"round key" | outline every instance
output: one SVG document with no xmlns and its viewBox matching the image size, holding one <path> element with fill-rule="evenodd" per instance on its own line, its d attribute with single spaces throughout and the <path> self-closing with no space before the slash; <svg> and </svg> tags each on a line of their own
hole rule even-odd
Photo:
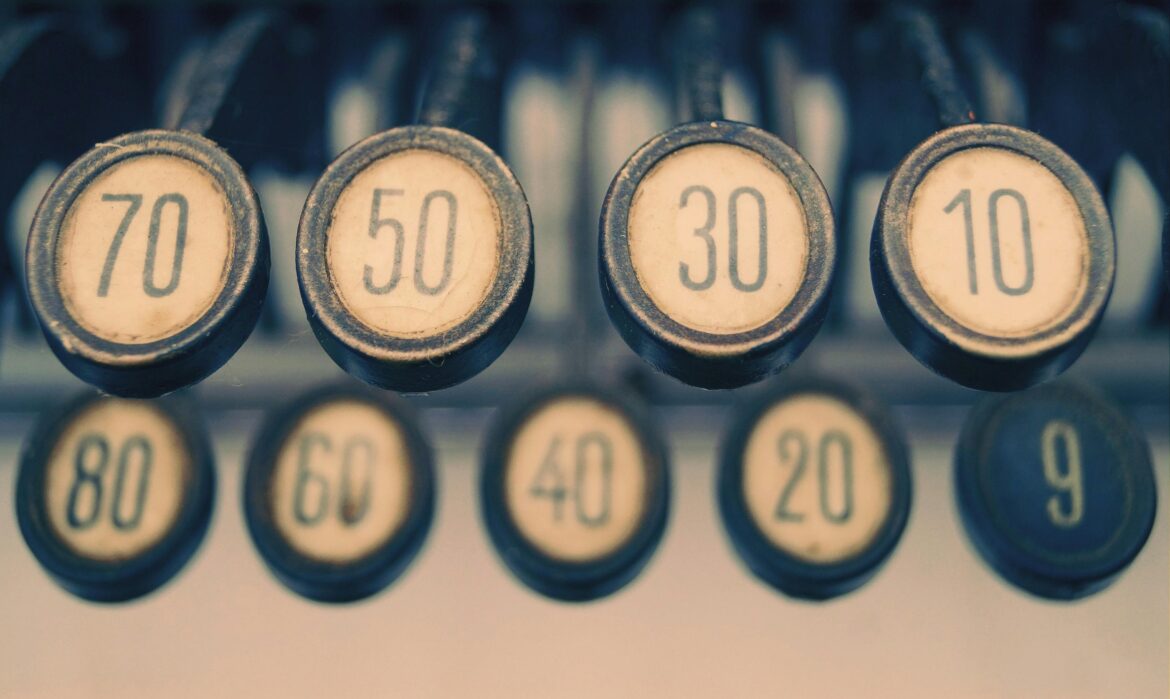
<svg viewBox="0 0 1170 699">
<path fill-rule="evenodd" d="M 888 181 L 871 240 L 872 279 L 882 314 L 893 333 L 925 366 L 961 384 L 978 389 L 1004 391 L 1021 389 L 1060 373 L 1078 357 L 1094 333 L 1112 289 L 1115 261 L 1114 236 L 1104 202 L 1089 178 L 1069 156 L 1038 135 L 1012 126 L 973 124 L 942 130 L 916 148 L 897 168 Z"/>
<path fill-rule="evenodd" d="M 578 386 L 547 390 L 525 400 L 503 415 L 489 434 L 481 480 L 481 507 L 489 534 L 502 559 L 523 582 L 544 595 L 567 601 L 587 601 L 613 593 L 632 579 L 648 561 L 664 531 L 668 512 L 669 484 L 665 447 L 639 410 L 616 395 L 596 387 Z"/>
<path fill-rule="evenodd" d="M 504 162 L 483 143 L 457 130 L 434 126 L 406 126 L 374 135 L 345 152 L 327 168 L 308 196 L 298 235 L 297 270 L 309 322 L 326 352 L 348 372 L 375 386 L 404 391 L 427 391 L 450 386 L 473 376 L 494 361 L 514 337 L 528 309 L 532 286 L 532 224 L 524 192 Z"/>
<path fill-rule="evenodd" d="M 1042 386 L 1022 393 L 986 399 L 973 409 L 960 436 L 955 455 L 955 488 L 960 513 L 970 539 L 981 556 L 1006 580 L 1035 595 L 1054 599 L 1076 599 L 1104 589 L 1136 558 L 1152 529 L 1156 507 L 1156 489 L 1148 446 L 1138 431 L 1120 411 L 1097 394 L 1074 385 L 1057 383 Z"/>
<path fill-rule="evenodd" d="M 215 488 L 213 456 L 203 424 L 193 405 L 175 397 L 151 401 L 111 398 L 88 392 L 58 410 L 43 415 L 23 445 L 17 485 L 17 516 L 24 539 L 42 566 L 64 588 L 84 599 L 101 602 L 120 602 L 140 597 L 163 585 L 180 570 L 202 542 L 211 515 Z"/>
<path fill-rule="evenodd" d="M 269 266 L 268 242 L 258 201 L 239 166 L 223 150 L 204 137 L 188 132 L 156 130 L 131 133 L 98 145 L 69 166 L 49 189 L 36 215 L 29 238 L 26 266 L 31 300 L 50 347 L 72 373 L 106 392 L 129 397 L 152 397 L 195 383 L 216 370 L 238 349 L 255 325 L 267 289 Z"/>
<path fill-rule="evenodd" d="M 433 518 L 435 490 L 431 450 L 409 407 L 399 399 L 348 386 L 326 386 L 294 400 L 291 405 L 272 414 L 258 433 L 249 456 L 244 489 L 245 518 L 255 545 L 272 572 L 291 589 L 307 598 L 327 602 L 349 602 L 373 595 L 395 580 L 409 565 L 422 546 Z"/>
<path fill-rule="evenodd" d="M 723 521 L 735 549 L 758 578 L 787 594 L 806 599 L 827 599 L 852 591 L 871 578 L 896 547 L 909 517 L 912 495 L 908 450 L 888 408 L 858 388 L 823 378 L 789 382 L 739 413 L 723 444 L 717 480 L 717 495 Z"/>
<path fill-rule="evenodd" d="M 713 121 L 683 124 L 657 136 L 636 152 L 614 177 L 602 209 L 600 243 L 600 279 L 608 313 L 625 341 L 654 367 L 690 384 L 707 388 L 731 388 L 757 381 L 784 368 L 800 354 L 819 328 L 826 312 L 836 255 L 833 217 L 824 187 L 806 161 L 780 139 L 760 129 L 734 122 Z"/>
</svg>

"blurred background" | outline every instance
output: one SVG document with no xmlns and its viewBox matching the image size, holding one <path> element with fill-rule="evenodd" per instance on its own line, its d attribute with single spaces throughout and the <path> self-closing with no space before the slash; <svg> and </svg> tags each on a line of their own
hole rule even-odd
<svg viewBox="0 0 1170 699">
<path fill-rule="evenodd" d="M 446 4 L 276 3 L 280 31 L 249 59 L 224 114 L 209 134 L 243 164 L 262 200 L 272 247 L 272 285 L 261 324 L 235 358 L 191 392 L 204 409 L 218 458 L 219 491 L 210 532 L 192 562 L 170 583 L 144 600 L 109 608 L 76 600 L 51 582 L 24 545 L 11 510 L 19 448 L 39 412 L 55 408 L 83 387 L 49 352 L 23 295 L 23 247 L 33 212 L 57 172 L 99 140 L 164 123 L 184 104 L 184 78 L 224 27 L 259 4 L 18 3 L 0 9 L 0 216 L 5 223 L 3 314 L 0 320 L 0 504 L 0 668 L 0 696 L 299 696 L 348 694 L 410 696 L 827 696 L 1164 697 L 1170 694 L 1170 539 L 1165 512 L 1170 496 L 1170 307 L 1161 256 L 1170 186 L 1168 56 L 1165 2 L 919 2 L 939 23 L 979 118 L 1035 129 L 1074 156 L 1103 192 L 1117 228 L 1118 274 L 1108 313 L 1091 346 L 1069 372 L 1115 399 L 1150 439 L 1162 507 L 1145 550 L 1115 586 L 1072 604 L 1041 601 L 1005 584 L 975 555 L 959 523 L 952 491 L 953 446 L 975 393 L 931 374 L 891 337 L 878 312 L 869 279 L 868 238 L 888 170 L 939 126 L 915 59 L 875 2 L 732 3 L 723 7 L 726 117 L 771 129 L 803 153 L 823 179 L 835 208 L 842 252 L 830 321 L 786 376 L 821 373 L 866 385 L 890 405 L 909 437 L 915 493 L 908 530 L 886 566 L 866 587 L 822 605 L 787 599 L 754 579 L 731 550 L 714 505 L 715 455 L 733 410 L 765 387 L 705 392 L 654 373 L 618 339 L 599 303 L 596 249 L 600 201 L 616 170 L 641 143 L 677 122 L 668 36 L 678 6 L 649 3 L 490 3 L 501 58 L 498 91 L 485 93 L 482 136 L 506 158 L 529 197 L 536 234 L 536 283 L 531 310 L 517 340 L 488 371 L 452 389 L 412 398 L 437 453 L 438 510 L 422 554 L 394 585 L 366 602 L 333 608 L 299 599 L 269 575 L 246 533 L 240 510 L 242 462 L 262 415 L 314 385 L 343 377 L 308 330 L 292 261 L 297 222 L 309 187 L 336 153 L 376 131 L 413 120 Z M 476 481 L 485 427 L 496 408 L 516 398 L 520 389 L 583 376 L 647 401 L 670 448 L 674 481 L 671 518 L 661 547 L 639 578 L 610 598 L 577 606 L 545 600 L 513 579 L 495 555 L 478 515 Z"/>
</svg>

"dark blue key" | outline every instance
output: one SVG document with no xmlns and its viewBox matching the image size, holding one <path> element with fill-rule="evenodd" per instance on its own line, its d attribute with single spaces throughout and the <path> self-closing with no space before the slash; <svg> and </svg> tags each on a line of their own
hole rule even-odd
<svg viewBox="0 0 1170 699">
<path fill-rule="evenodd" d="M 1149 535 L 1155 515 L 1156 496 L 1148 445 L 1127 418 L 1104 398 L 1076 385 L 1056 384 L 982 402 L 971 413 L 957 446 L 955 483 L 958 505 L 968 533 L 977 550 L 1006 580 L 1034 594 L 1055 599 L 1077 599 L 1105 588 L 1135 559 Z"/>
</svg>

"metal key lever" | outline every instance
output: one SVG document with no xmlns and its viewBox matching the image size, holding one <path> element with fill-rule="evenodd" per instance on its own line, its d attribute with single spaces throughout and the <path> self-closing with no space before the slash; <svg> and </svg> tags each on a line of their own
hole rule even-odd
<svg viewBox="0 0 1170 699">
<path fill-rule="evenodd" d="M 944 40 L 933 19 L 921 11 L 898 6 L 887 14 L 887 26 L 911 49 L 917 63 L 922 91 L 930 96 L 939 123 L 945 126 L 909 153 L 889 177 L 874 225 L 870 254 L 872 283 L 883 316 L 894 335 L 918 360 L 936 372 L 966 386 L 987 390 L 1017 390 L 1059 374 L 1079 356 L 1094 334 L 1112 289 L 1115 266 L 1115 246 L 1109 215 L 1092 181 L 1070 156 L 1037 134 L 1014 126 L 977 123 Z"/>
<path fill-rule="evenodd" d="M 686 383 L 705 388 L 731 388 L 752 383 L 783 369 L 803 351 L 823 322 L 833 273 L 836 250 L 832 212 L 822 184 L 801 156 L 774 135 L 749 125 L 722 119 L 720 32 L 716 11 L 701 7 L 688 9 L 679 16 L 672 51 L 678 105 L 686 122 L 662 133 L 636 151 L 614 177 L 601 212 L 599 262 L 600 281 L 609 316 L 626 343 L 654 367 Z M 680 229 L 694 233 L 680 237 Z"/>
<path fill-rule="evenodd" d="M 12 22 L 0 28 L 0 131 L 10 136 L 0 143 L 0 213 L 8 229 L 0 254 L 5 275 L 13 280 L 17 299 L 17 328 L 23 332 L 34 332 L 37 326 L 25 292 L 23 261 L 29 225 L 14 209 L 28 189 L 45 188 L 55 171 L 53 164 L 65 162 L 76 152 L 104 138 L 117 124 L 145 125 L 147 117 L 147 96 L 131 75 L 123 50 L 126 38 L 96 17 L 85 23 L 61 16 L 24 19 Z"/>
<path fill-rule="evenodd" d="M 240 165 L 217 144 L 201 134 L 241 123 L 242 102 L 233 102 L 234 90 L 245 85 L 254 51 L 275 19 L 267 13 L 252 13 L 233 21 L 213 40 L 185 80 L 174 81 L 165 112 L 176 116 L 169 128 L 133 132 L 100 143 L 68 167 L 47 193 L 33 223 L 26 262 L 33 305 L 52 350 L 75 375 L 110 393 L 135 397 L 157 396 L 200 381 L 221 366 L 238 349 L 256 324 L 268 285 L 269 265 L 268 241 L 259 202 Z"/>
<path fill-rule="evenodd" d="M 498 57 L 495 51 L 495 28 L 489 16 L 475 10 L 446 15 L 424 92 L 418 124 L 390 129 L 365 139 L 343 153 L 322 174 L 307 199 L 298 234 L 297 272 L 310 326 L 330 357 L 343 369 L 375 386 L 419 393 L 448 387 L 474 376 L 494 361 L 512 341 L 527 311 L 532 291 L 532 222 L 525 195 L 506 163 L 484 142 L 460 129 L 468 128 L 491 140 L 498 134 Z"/>
</svg>

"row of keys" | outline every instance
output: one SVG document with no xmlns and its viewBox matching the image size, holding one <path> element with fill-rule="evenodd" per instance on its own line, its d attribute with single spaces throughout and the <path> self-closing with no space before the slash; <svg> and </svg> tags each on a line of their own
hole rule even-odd
<svg viewBox="0 0 1170 699">
<path fill-rule="evenodd" d="M 305 202 L 295 252 L 296 270 L 309 324 L 326 352 L 346 371 L 376 386 L 403 391 L 433 391 L 468 379 L 497 359 L 518 331 L 531 300 L 534 270 L 533 224 L 522 188 L 506 164 L 485 142 L 463 131 L 488 121 L 499 90 L 487 16 L 472 12 L 448 21 L 417 125 L 398 127 L 360 141 L 326 168 Z M 232 76 L 223 55 L 244 57 L 273 23 L 261 14 L 233 22 L 194 70 L 188 99 L 165 129 L 138 131 L 100 144 L 68 167 L 47 192 L 30 233 L 25 272 L 33 305 L 51 347 L 73 373 L 105 391 L 123 396 L 154 397 L 199 381 L 225 363 L 258 322 L 268 283 L 269 255 L 263 213 L 242 169 L 220 146 L 194 132 L 212 133 Z M 721 389 L 759 381 L 789 365 L 813 339 L 829 310 L 839 243 L 827 192 L 805 159 L 773 133 L 722 118 L 719 56 L 700 48 L 718 43 L 716 15 L 697 11 L 681 17 L 678 75 L 692 119 L 659 135 L 638 150 L 615 176 L 601 214 L 599 270 L 607 310 L 623 338 L 651 364 L 688 384 Z M 1060 149 L 1033 132 L 1002 124 L 975 124 L 940 36 L 925 14 L 893 12 L 891 24 L 915 39 L 941 76 L 932 87 L 944 128 L 913 150 L 889 178 L 871 242 L 875 296 L 893 333 L 923 364 L 961 384 L 989 390 L 1016 390 L 1050 378 L 1070 365 L 1090 341 L 1112 290 L 1116 252 L 1109 215 L 1090 177 Z"/>
<path fill-rule="evenodd" d="M 757 578 L 790 596 L 824 600 L 853 591 L 873 576 L 894 551 L 911 516 L 911 455 L 890 410 L 868 392 L 834 380 L 807 378 L 780 384 L 737 413 L 720 450 L 714 493 L 731 544 Z M 954 482 L 958 509 L 974 548 L 1005 580 L 1046 599 L 1073 599 L 1102 590 L 1136 558 L 1152 529 L 1156 497 L 1148 445 L 1117 407 L 1090 390 L 1058 382 L 1013 395 L 989 397 L 972 410 L 956 446 Z M 17 518 L 28 547 L 55 581 L 82 598 L 104 602 L 127 601 L 151 592 L 176 574 L 202 542 L 212 513 L 216 479 L 213 452 L 195 405 L 182 396 L 143 401 L 86 394 L 43 416 L 25 442 L 17 482 Z M 579 382 L 533 393 L 498 414 L 486 440 L 478 481 L 484 525 L 502 561 L 522 582 L 548 597 L 569 601 L 593 600 L 619 591 L 649 562 L 666 529 L 672 496 L 668 449 L 642 406 L 609 389 Z M 242 503 L 251 540 L 276 578 L 306 598 L 327 602 L 353 601 L 374 595 L 400 576 L 423 546 L 434 516 L 437 484 L 433 451 L 406 402 L 362 387 L 332 385 L 311 391 L 266 418 L 247 456 Z"/>
</svg>

